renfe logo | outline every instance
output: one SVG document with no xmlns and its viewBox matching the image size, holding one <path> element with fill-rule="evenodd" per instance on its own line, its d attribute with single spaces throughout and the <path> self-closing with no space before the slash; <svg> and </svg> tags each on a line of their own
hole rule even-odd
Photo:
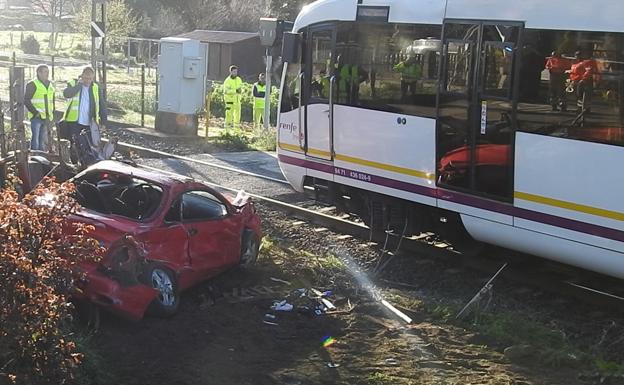
<svg viewBox="0 0 624 385">
<path fill-rule="evenodd" d="M 296 124 L 294 123 L 280 123 L 280 130 L 283 130 L 288 131 L 292 134 L 293 132 L 298 130 L 298 128 Z"/>
</svg>

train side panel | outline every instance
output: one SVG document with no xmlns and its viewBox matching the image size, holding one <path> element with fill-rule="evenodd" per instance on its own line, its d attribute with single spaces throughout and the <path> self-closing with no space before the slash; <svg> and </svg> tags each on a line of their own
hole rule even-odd
<svg viewBox="0 0 624 385">
<path fill-rule="evenodd" d="M 435 205 L 435 120 L 385 112 L 335 105 L 334 139 L 336 178 L 343 183 L 403 198 L 430 205 Z"/>
<path fill-rule="evenodd" d="M 516 137 L 514 205 L 515 207 L 514 226 L 624 253 L 624 174 L 621 169 L 624 162 L 624 147 L 524 133 L 518 132 Z"/>
</svg>

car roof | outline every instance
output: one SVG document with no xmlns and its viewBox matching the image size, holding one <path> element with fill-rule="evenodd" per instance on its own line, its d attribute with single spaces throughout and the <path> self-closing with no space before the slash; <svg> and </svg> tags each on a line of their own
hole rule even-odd
<svg viewBox="0 0 624 385">
<path fill-rule="evenodd" d="M 148 181 L 163 185 L 170 186 L 179 183 L 186 183 L 197 182 L 192 178 L 170 174 L 161 173 L 149 170 L 140 166 L 136 167 L 122 162 L 107 160 L 96 163 L 80 174 L 83 174 L 95 171 L 116 173 L 131 176 Z"/>
</svg>

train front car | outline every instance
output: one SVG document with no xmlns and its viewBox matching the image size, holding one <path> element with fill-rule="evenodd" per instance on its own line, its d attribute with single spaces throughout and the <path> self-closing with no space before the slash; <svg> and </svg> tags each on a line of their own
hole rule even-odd
<svg viewBox="0 0 624 385">
<path fill-rule="evenodd" d="M 299 191 L 314 190 L 315 196 L 361 216 L 373 229 L 406 229 L 413 234 L 432 230 L 458 243 L 475 240 L 533 254 L 624 279 L 624 173 L 619 169 L 624 162 L 624 22 L 617 15 L 624 13 L 624 3 L 613 0 L 597 0 L 592 7 L 592 17 L 584 17 L 585 8 L 562 1 L 529 0 L 501 6 L 501 1 L 438 0 L 350 1 L 322 0 L 305 7 L 296 22 L 288 61 L 283 71 L 278 136 L 279 161 L 286 178 Z"/>
</svg>

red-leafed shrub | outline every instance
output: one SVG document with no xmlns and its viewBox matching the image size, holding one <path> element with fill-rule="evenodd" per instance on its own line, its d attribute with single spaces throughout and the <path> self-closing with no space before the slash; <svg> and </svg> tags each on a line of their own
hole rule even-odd
<svg viewBox="0 0 624 385">
<path fill-rule="evenodd" d="M 74 186 L 70 183 L 59 184 L 47 178 L 33 191 L 21 199 L 16 192 L 8 188 L 0 190 L 0 384 L 73 384 L 83 357 L 72 338 L 71 327 L 72 320 L 71 306 L 67 300 L 75 288 L 74 283 L 78 278 L 77 263 L 87 260 L 96 260 L 101 257 L 101 250 L 97 242 L 87 236 L 92 229 L 86 226 L 74 226 L 68 231 L 67 218 L 79 207 L 71 195 Z"/>
</svg>

